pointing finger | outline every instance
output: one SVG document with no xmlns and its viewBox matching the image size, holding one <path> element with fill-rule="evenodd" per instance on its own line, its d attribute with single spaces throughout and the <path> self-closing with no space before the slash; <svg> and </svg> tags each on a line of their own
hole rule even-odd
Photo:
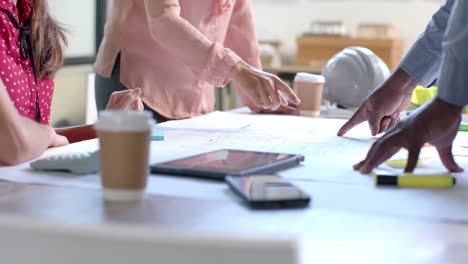
<svg viewBox="0 0 468 264">
<path fill-rule="evenodd" d="M 342 126 L 338 132 L 337 136 L 342 136 L 346 134 L 347 132 L 357 125 L 365 121 L 366 119 L 364 115 L 364 111 L 362 105 L 346 123 Z"/>
<path fill-rule="evenodd" d="M 358 170 L 359 171 L 364 164 L 365 162 L 365 160 L 362 161 L 354 165 L 353 168 L 354 170 Z"/>
</svg>

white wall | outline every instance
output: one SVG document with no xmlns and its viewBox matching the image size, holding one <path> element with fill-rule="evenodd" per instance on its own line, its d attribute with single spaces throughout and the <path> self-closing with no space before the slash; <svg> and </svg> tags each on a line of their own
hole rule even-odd
<svg viewBox="0 0 468 264">
<path fill-rule="evenodd" d="M 284 44 L 285 51 L 294 51 L 296 47 L 295 39 L 308 29 L 311 21 L 316 20 L 339 20 L 344 22 L 347 27 L 351 32 L 355 32 L 357 25 L 361 22 L 389 22 L 394 25 L 398 34 L 405 39 L 405 50 L 411 46 L 411 44 L 424 29 L 431 16 L 439 7 L 442 2 L 441 0 L 393 0 L 395 1 L 371 0 L 252 0 L 259 37 L 275 37 L 281 39 Z"/>
<path fill-rule="evenodd" d="M 53 125 L 60 121 L 66 121 L 71 125 L 79 125 L 85 123 L 88 103 L 87 103 L 89 79 L 88 78 L 94 69 L 91 65 L 86 65 L 82 66 L 77 66 L 63 67 L 57 74 L 55 78 L 55 88 L 51 110 L 50 124 Z"/>
<path fill-rule="evenodd" d="M 311 21 L 316 20 L 342 20 L 353 33 L 359 22 L 390 22 L 396 27 L 397 31 L 405 40 L 407 49 L 424 28 L 433 13 L 438 9 L 443 0 L 336 0 L 253 0 L 255 16 L 259 36 L 273 36 L 282 39 L 287 50 L 295 50 L 295 38 L 308 28 Z M 70 43 L 69 47 L 66 51 L 67 56 L 87 56 L 95 54 L 94 45 L 95 0 L 81 0 L 77 1 L 49 0 L 49 4 L 53 14 L 69 31 L 68 35 Z M 108 1 L 110 6 L 113 1 Z"/>
<path fill-rule="evenodd" d="M 65 57 L 90 56 L 94 56 L 95 52 L 95 0 L 49 0 L 49 5 L 52 15 L 66 28 L 69 44 L 65 51 Z M 63 67 L 57 74 L 55 80 L 55 90 L 52 102 L 52 109 L 50 123 L 53 125 L 60 121 L 66 121 L 73 125 L 85 124 L 86 113 L 88 84 L 88 76 L 95 69 L 90 65 L 81 66 Z"/>
<path fill-rule="evenodd" d="M 68 34 L 67 34 L 69 45 L 65 52 L 66 57 L 77 56 L 94 56 L 95 52 L 95 13 L 96 11 L 95 0 L 49 0 L 49 4 L 52 15 L 61 23 L 63 24 Z"/>
</svg>

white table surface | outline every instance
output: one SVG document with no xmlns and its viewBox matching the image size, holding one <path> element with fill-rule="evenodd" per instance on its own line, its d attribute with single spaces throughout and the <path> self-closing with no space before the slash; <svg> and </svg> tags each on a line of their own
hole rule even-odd
<svg viewBox="0 0 468 264">
<path fill-rule="evenodd" d="M 0 182 L 0 252 L 9 263 L 27 263 L 35 259 L 40 263 L 127 263 L 131 260 L 141 263 L 294 263 L 464 263 L 468 257 L 468 228 L 463 214 L 456 213 L 463 205 L 466 186 L 463 182 L 457 189 L 440 192 L 426 192 L 406 190 L 380 190 L 375 188 L 367 177 L 352 171 L 350 161 L 358 161 L 374 140 L 364 133 L 366 127 L 357 128 L 356 137 L 342 140 L 343 147 L 357 148 L 348 154 L 338 145 L 328 145 L 342 156 L 326 163 L 327 152 L 319 142 L 333 139 L 329 134 L 344 121 L 272 116 L 254 121 L 261 125 L 247 130 L 216 132 L 165 128 L 167 139 L 163 142 L 152 142 L 151 163 L 172 159 L 187 150 L 186 155 L 208 149 L 229 146 L 246 136 L 253 137 L 258 141 L 238 147 L 291 151 L 293 146 L 307 156 L 303 166 L 280 173 L 308 192 L 313 198 L 311 206 L 304 209 L 255 211 L 248 208 L 221 182 L 157 175 L 151 177 L 146 198 L 142 202 L 128 204 L 106 203 L 102 199 L 98 175 L 74 176 L 64 173 L 43 173 L 30 171 L 27 164 L 11 167 L 0 167 L 0 178 L 17 182 Z M 96 139 L 49 151 L 46 155 L 97 148 Z M 332 180 L 316 174 L 317 168 L 331 166 Z M 286 129 L 278 129 L 263 143 L 268 129 L 274 130 L 272 122 Z M 444 202 L 458 206 L 452 210 L 430 205 Z M 302 131 L 296 131 L 296 124 L 302 125 L 312 141 L 306 142 Z M 321 155 L 315 156 L 313 149 L 322 149 Z M 281 136 L 289 139 L 281 145 Z M 313 150 L 300 147 L 304 145 L 310 145 Z M 467 174 L 463 173 L 457 178 L 466 178 Z M 398 205 L 409 209 L 398 210 Z M 151 261 L 159 255 L 160 261 Z M 349 183 L 343 175 L 350 176 Z M 58 252 L 48 252 L 58 247 Z M 418 212 L 417 207 L 427 208 Z"/>
</svg>

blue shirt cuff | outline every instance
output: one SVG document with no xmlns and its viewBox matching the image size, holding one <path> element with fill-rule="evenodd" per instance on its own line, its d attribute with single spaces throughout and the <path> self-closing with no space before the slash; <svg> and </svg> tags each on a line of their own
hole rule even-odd
<svg viewBox="0 0 468 264">
<path fill-rule="evenodd" d="M 464 106 L 468 104 L 468 89 L 465 84 L 468 84 L 468 76 L 466 73 L 466 66 L 461 62 L 459 58 L 450 52 L 446 52 L 444 56 L 444 61 L 449 63 L 444 63 L 441 69 L 441 74 L 438 83 L 438 97 L 451 104 L 460 106 Z"/>
<path fill-rule="evenodd" d="M 427 87 L 433 84 L 438 77 L 441 63 L 441 58 L 437 55 L 432 53 L 418 40 L 412 47 L 405 56 L 401 62 L 399 66 L 402 69 L 420 84 Z"/>
</svg>

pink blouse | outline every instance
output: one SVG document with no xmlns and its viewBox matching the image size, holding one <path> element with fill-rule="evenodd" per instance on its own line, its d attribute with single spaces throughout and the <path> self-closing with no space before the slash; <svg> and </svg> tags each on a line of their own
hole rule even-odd
<svg viewBox="0 0 468 264">
<path fill-rule="evenodd" d="M 23 59 L 21 55 L 22 50 L 20 44 L 20 32 L 12 22 L 5 11 L 8 11 L 16 21 L 23 25 L 30 15 L 31 9 L 31 4 L 30 0 L 18 0 L 18 7 L 10 0 L 0 0 L 0 17 L 0 78 L 8 93 L 13 104 L 19 113 L 21 115 L 44 124 L 48 124 L 50 116 L 50 108 L 54 86 L 53 80 L 43 79 L 36 82 L 30 59 L 28 58 Z"/>
<path fill-rule="evenodd" d="M 104 39 L 99 50 L 96 63 L 96 72 L 104 77 L 110 77 L 117 55 L 121 52 L 121 64 L 120 81 L 127 87 L 131 89 L 139 87 L 143 90 L 142 98 L 145 103 L 164 116 L 171 118 L 184 118 L 203 114 L 213 111 L 215 102 L 214 87 L 224 87 L 227 83 L 230 72 L 235 64 L 241 59 L 255 67 L 260 69 L 260 60 L 254 24 L 251 0 L 114 0 L 111 14 L 106 24 Z M 241 91 L 237 89 L 246 104 L 250 107 L 254 106 Z"/>
</svg>

